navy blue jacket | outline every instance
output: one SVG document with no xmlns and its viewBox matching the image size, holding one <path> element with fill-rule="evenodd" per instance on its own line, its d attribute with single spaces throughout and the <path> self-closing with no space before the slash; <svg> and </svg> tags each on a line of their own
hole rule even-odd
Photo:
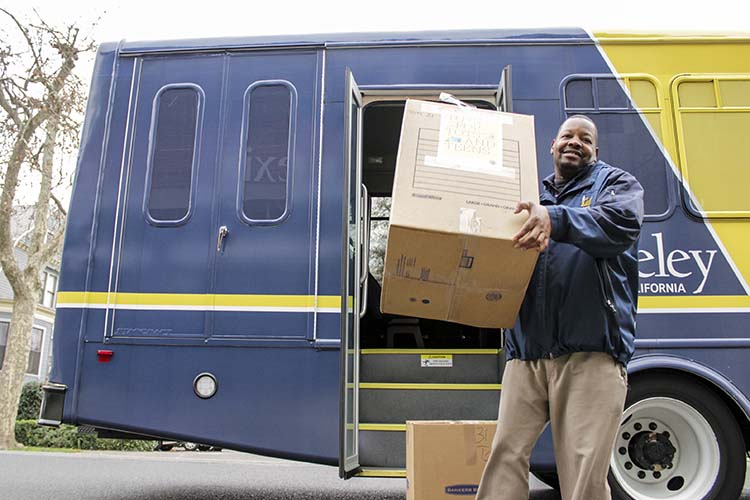
<svg viewBox="0 0 750 500">
<path fill-rule="evenodd" d="M 637 244 L 643 218 L 643 188 L 631 174 L 599 161 L 587 167 L 558 191 L 554 184 L 554 175 L 544 179 L 540 201 L 549 211 L 552 229 L 548 249 L 540 254 L 515 326 L 506 335 L 506 358 L 532 360 L 559 356 L 575 352 L 606 352 L 625 366 L 634 353 L 635 326 L 638 292 L 638 273 Z"/>
</svg>

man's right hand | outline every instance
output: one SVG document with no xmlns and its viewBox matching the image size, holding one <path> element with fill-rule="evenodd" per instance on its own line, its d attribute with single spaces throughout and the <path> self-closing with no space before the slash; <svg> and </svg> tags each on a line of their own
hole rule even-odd
<svg viewBox="0 0 750 500">
<path fill-rule="evenodd" d="M 514 213 L 517 214 L 525 210 L 530 214 L 528 219 L 517 233 L 511 238 L 514 243 L 514 248 L 534 249 L 541 253 L 548 247 L 551 230 L 551 222 L 547 208 L 535 202 L 528 201 L 518 203 Z"/>
</svg>

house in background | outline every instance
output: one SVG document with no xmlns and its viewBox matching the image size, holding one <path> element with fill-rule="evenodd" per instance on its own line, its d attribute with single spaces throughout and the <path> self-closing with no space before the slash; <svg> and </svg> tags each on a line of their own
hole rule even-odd
<svg viewBox="0 0 750 500">
<path fill-rule="evenodd" d="M 55 304 L 61 256 L 57 255 L 51 262 L 47 263 L 40 277 L 42 281 L 42 288 L 35 313 L 30 344 L 30 352 L 24 382 L 36 381 L 41 382 L 45 381 L 50 368 L 52 353 L 52 343 L 55 312 Z M 11 221 L 11 230 L 14 241 L 14 249 L 17 261 L 21 267 L 26 266 L 29 229 L 33 220 L 33 207 L 27 206 L 14 208 Z M 6 346 L 14 302 L 12 289 L 5 275 L 0 271 L 0 368 L 4 360 Z"/>
</svg>

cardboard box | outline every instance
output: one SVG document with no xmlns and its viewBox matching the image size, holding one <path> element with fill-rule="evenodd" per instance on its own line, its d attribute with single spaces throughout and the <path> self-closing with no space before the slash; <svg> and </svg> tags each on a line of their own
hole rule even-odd
<svg viewBox="0 0 750 500">
<path fill-rule="evenodd" d="M 381 301 L 382 312 L 451 321 L 481 327 L 511 327 L 514 323 L 537 258 L 537 252 L 514 249 L 511 239 L 528 217 L 528 213 L 513 214 L 518 200 L 539 200 L 533 117 L 407 99 L 397 159 Z"/>
<path fill-rule="evenodd" d="M 407 421 L 406 426 L 406 436 L 407 500 L 433 500 L 463 498 L 474 498 L 484 469 L 489 456 L 497 422 L 483 421 Z"/>
</svg>

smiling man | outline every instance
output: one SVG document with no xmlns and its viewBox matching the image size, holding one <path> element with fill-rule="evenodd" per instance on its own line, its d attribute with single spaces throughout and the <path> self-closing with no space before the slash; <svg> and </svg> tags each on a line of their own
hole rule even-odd
<svg viewBox="0 0 750 500">
<path fill-rule="evenodd" d="M 555 173 L 544 180 L 540 203 L 529 201 L 519 203 L 515 212 L 529 211 L 529 218 L 513 239 L 517 248 L 541 252 L 515 326 L 506 336 L 506 365 L 496 433 L 492 449 L 479 489 L 477 500 L 528 500 L 529 454 L 548 421 L 551 426 L 558 474 L 563 500 L 609 500 L 611 496 L 606 477 L 627 390 L 626 366 L 633 354 L 638 281 L 637 243 L 643 218 L 643 188 L 631 174 L 598 160 L 598 130 L 591 118 L 577 114 L 564 121 L 550 147 Z"/>
</svg>

